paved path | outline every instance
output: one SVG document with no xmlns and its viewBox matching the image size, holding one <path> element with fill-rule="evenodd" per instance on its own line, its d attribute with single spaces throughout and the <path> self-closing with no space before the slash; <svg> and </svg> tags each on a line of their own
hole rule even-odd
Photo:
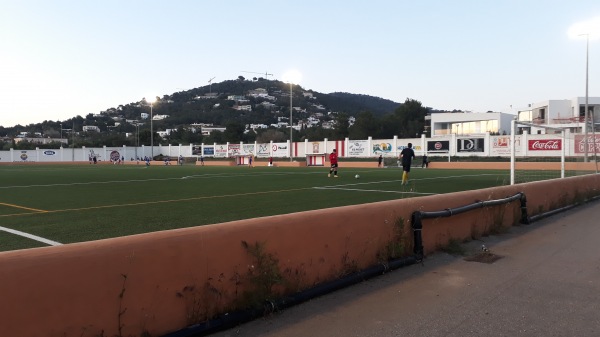
<svg viewBox="0 0 600 337">
<path fill-rule="evenodd" d="M 211 336 L 273 336 L 282 337 L 317 336 L 337 337 L 358 336 L 536 336 L 600 336 L 600 202 L 596 201 L 527 226 L 515 227 L 510 233 L 482 239 L 491 252 L 504 257 L 491 264 L 472 262 L 443 253 L 433 254 L 426 259 L 424 265 L 412 265 L 272 315 Z M 481 248 L 482 242 L 475 241 L 465 246 L 472 254 Z"/>
</svg>

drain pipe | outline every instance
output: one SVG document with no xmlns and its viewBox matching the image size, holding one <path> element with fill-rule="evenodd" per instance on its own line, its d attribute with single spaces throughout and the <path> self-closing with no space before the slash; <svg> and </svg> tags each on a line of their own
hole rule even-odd
<svg viewBox="0 0 600 337">
<path fill-rule="evenodd" d="M 522 191 L 512 196 L 495 200 L 480 201 L 467 205 L 454 208 L 445 209 L 440 211 L 431 211 L 427 212 L 423 211 L 415 211 L 411 216 L 411 224 L 414 235 L 414 249 L 413 251 L 418 261 L 422 261 L 424 254 L 424 250 L 422 238 L 422 219 L 445 217 L 449 217 L 453 215 L 457 215 L 472 210 L 492 206 L 500 205 L 512 202 L 518 200 L 521 202 L 521 216 L 520 223 L 525 224 L 529 224 L 530 220 L 527 214 L 526 197 Z"/>
<path fill-rule="evenodd" d="M 578 203 L 566 206 L 556 209 L 543 213 L 535 215 L 530 217 L 530 222 L 538 221 L 542 219 L 556 214 L 561 212 L 566 211 L 581 205 L 581 204 L 590 202 L 595 201 L 600 199 L 600 196 L 595 196 L 586 200 L 582 203 Z"/>
<path fill-rule="evenodd" d="M 415 256 L 409 256 L 373 266 L 361 271 L 350 274 L 342 278 L 321 284 L 295 294 L 271 301 L 265 301 L 262 306 L 257 307 L 225 314 L 211 320 L 197 324 L 188 327 L 163 336 L 164 337 L 196 337 L 203 336 L 228 329 L 240 324 L 247 322 L 271 313 L 276 312 L 312 299 L 332 292 L 364 281 L 371 278 L 399 268 L 414 264 L 418 261 Z"/>
<path fill-rule="evenodd" d="M 424 256 L 422 240 L 422 219 L 452 216 L 475 209 L 503 204 L 518 200 L 521 202 L 521 224 L 526 224 L 554 214 L 560 211 L 567 210 L 575 206 L 569 206 L 556 210 L 534 216 L 530 218 L 527 214 L 526 197 L 524 193 L 520 192 L 513 196 L 502 199 L 486 201 L 479 201 L 467 206 L 431 212 L 415 211 L 411 216 L 411 224 L 414 234 L 414 255 L 390 261 L 384 264 L 379 264 L 339 279 L 324 283 L 290 296 L 284 297 L 274 301 L 265 301 L 261 307 L 248 309 L 225 314 L 211 320 L 197 324 L 188 327 L 163 336 L 164 337 L 195 337 L 204 336 L 227 329 L 263 316 L 289 307 L 363 281 L 396 269 L 414 264 L 422 261 Z M 599 195 L 587 201 L 600 199 Z"/>
</svg>

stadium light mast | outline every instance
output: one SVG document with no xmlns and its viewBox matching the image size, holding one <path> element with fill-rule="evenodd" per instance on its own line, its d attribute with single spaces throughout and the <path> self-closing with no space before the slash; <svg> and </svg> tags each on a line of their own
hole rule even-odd
<svg viewBox="0 0 600 337">
<path fill-rule="evenodd" d="M 290 116 L 289 120 L 290 124 L 290 147 L 289 151 L 290 155 L 290 161 L 294 160 L 293 159 L 293 137 L 292 139 L 293 131 L 293 121 L 292 117 L 293 107 L 293 84 L 298 84 L 301 80 L 302 76 L 300 72 L 296 70 L 290 70 L 283 74 L 283 78 L 284 82 L 289 82 L 290 86 Z"/>
<path fill-rule="evenodd" d="M 589 95 L 589 44 L 590 38 L 596 38 L 600 36 L 600 17 L 593 18 L 594 19 L 574 24 L 569 28 L 568 35 L 572 38 L 580 38 L 585 36 L 586 40 L 586 67 L 585 100 L 584 123 L 583 127 L 584 135 L 584 161 L 588 163 L 589 142 L 588 137 L 589 103 L 588 105 Z M 594 154 L 595 152 L 595 138 L 592 143 L 594 146 Z"/>
<path fill-rule="evenodd" d="M 139 160 L 138 152 L 139 144 L 139 122 L 136 122 L 136 148 L 135 152 L 136 160 Z"/>
<path fill-rule="evenodd" d="M 146 99 L 147 103 L 151 104 L 150 105 L 150 116 L 151 136 L 150 143 L 151 149 L 151 159 L 152 161 L 154 157 L 153 154 L 153 103 L 154 103 L 156 99 L 154 95 L 151 95 L 149 99 Z"/>
<path fill-rule="evenodd" d="M 72 160 L 74 163 L 75 159 L 75 142 L 74 144 L 75 138 L 75 119 L 73 119 L 73 127 L 71 131 L 72 133 Z"/>
</svg>

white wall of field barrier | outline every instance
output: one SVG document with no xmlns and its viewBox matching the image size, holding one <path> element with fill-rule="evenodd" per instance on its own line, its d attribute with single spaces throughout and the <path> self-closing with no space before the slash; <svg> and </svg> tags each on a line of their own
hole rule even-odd
<svg viewBox="0 0 600 337">
<path fill-rule="evenodd" d="M 460 135 L 452 134 L 446 136 L 430 138 L 425 137 L 402 139 L 395 137 L 391 139 L 379 139 L 353 140 L 347 139 L 334 141 L 326 139 L 320 141 L 288 142 L 205 144 L 171 145 L 157 145 L 152 150 L 149 146 L 131 147 L 67 148 L 50 149 L 18 150 L 13 149 L 0 151 L 0 162 L 55 162 L 88 161 L 95 156 L 98 161 L 108 161 L 120 158 L 129 161 L 159 155 L 173 157 L 200 157 L 230 158 L 242 155 L 254 155 L 258 158 L 290 158 L 303 158 L 312 154 L 326 154 L 336 149 L 340 158 L 368 158 L 382 156 L 387 157 L 396 157 L 411 142 L 417 156 L 425 154 L 432 155 L 499 157 L 509 157 L 511 153 L 511 140 L 509 135 Z M 563 148 L 567 157 L 584 156 L 585 143 L 583 135 L 567 133 L 564 139 L 559 134 L 524 134 L 515 136 L 515 156 L 543 157 L 552 156 L 559 157 Z M 600 151 L 600 135 L 588 135 L 588 143 L 589 152 Z"/>
</svg>

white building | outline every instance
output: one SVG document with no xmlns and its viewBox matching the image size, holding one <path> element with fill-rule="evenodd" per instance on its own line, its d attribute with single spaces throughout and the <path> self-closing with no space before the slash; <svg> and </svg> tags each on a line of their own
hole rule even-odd
<svg viewBox="0 0 600 337">
<path fill-rule="evenodd" d="M 211 99 L 215 99 L 218 98 L 218 93 L 205 93 L 204 95 L 200 95 L 193 98 L 196 100 Z"/>
<path fill-rule="evenodd" d="M 268 96 L 268 92 L 266 89 L 262 88 L 256 88 L 258 89 L 250 90 L 248 91 L 248 95 L 256 98 L 260 97 L 264 97 Z"/>
<path fill-rule="evenodd" d="M 265 101 L 258 104 L 263 106 L 267 109 L 273 109 L 278 106 L 277 105 L 273 103 Z"/>
<path fill-rule="evenodd" d="M 516 116 L 511 114 L 498 112 L 480 113 L 473 113 L 458 112 L 454 113 L 432 113 L 430 117 L 430 128 L 432 137 L 450 135 L 448 134 L 466 135 L 483 134 L 487 133 L 510 134 L 511 126 L 511 122 Z"/>
<path fill-rule="evenodd" d="M 585 115 L 585 97 L 576 97 L 571 99 L 557 100 L 549 100 L 531 104 L 529 108 L 518 112 L 518 121 L 539 125 L 549 126 L 568 129 L 572 133 L 585 133 L 585 125 L 584 121 Z M 596 113 L 600 113 L 600 97 L 588 97 L 588 117 L 591 122 Z M 540 128 L 533 127 L 529 128 L 521 128 L 533 134 L 544 134 L 546 129 Z M 593 122 L 598 125 L 598 120 Z"/>
<path fill-rule="evenodd" d="M 269 126 L 265 124 L 249 124 L 248 128 L 253 130 L 260 129 L 267 129 Z"/>
<path fill-rule="evenodd" d="M 237 103 L 245 103 L 250 101 L 246 98 L 246 97 L 238 95 L 231 95 L 226 99 L 231 100 Z"/>
<path fill-rule="evenodd" d="M 90 125 L 84 125 L 83 127 L 83 131 L 86 132 L 94 131 L 95 132 L 100 132 L 100 128 L 98 126 Z"/>
<path fill-rule="evenodd" d="M 227 129 L 224 127 L 216 126 L 206 127 L 202 126 L 204 127 L 201 127 L 201 134 L 204 135 L 209 135 L 213 132 L 216 131 L 223 132 Z"/>
<path fill-rule="evenodd" d="M 164 138 L 170 135 L 170 130 L 166 130 L 164 131 L 156 131 L 157 134 L 162 138 Z"/>
<path fill-rule="evenodd" d="M 252 106 L 250 105 L 236 105 L 232 108 L 239 111 L 252 111 Z"/>
<path fill-rule="evenodd" d="M 522 122 L 536 125 L 567 129 L 572 133 L 584 133 L 586 127 L 584 122 L 585 112 L 585 97 L 576 97 L 571 99 L 555 100 L 547 100 L 531 104 L 528 108 L 518 111 L 518 115 L 497 112 L 481 113 L 458 112 L 454 113 L 433 113 L 425 119 L 430 121 L 431 137 L 453 134 L 464 135 L 485 134 L 485 133 L 510 134 L 511 130 L 511 122 L 514 118 Z M 600 112 L 600 97 L 588 97 L 588 107 L 589 125 L 599 125 L 600 121 L 594 121 L 594 115 Z M 540 127 L 519 127 L 519 133 L 526 131 L 530 134 L 545 134 L 547 129 Z"/>
</svg>

